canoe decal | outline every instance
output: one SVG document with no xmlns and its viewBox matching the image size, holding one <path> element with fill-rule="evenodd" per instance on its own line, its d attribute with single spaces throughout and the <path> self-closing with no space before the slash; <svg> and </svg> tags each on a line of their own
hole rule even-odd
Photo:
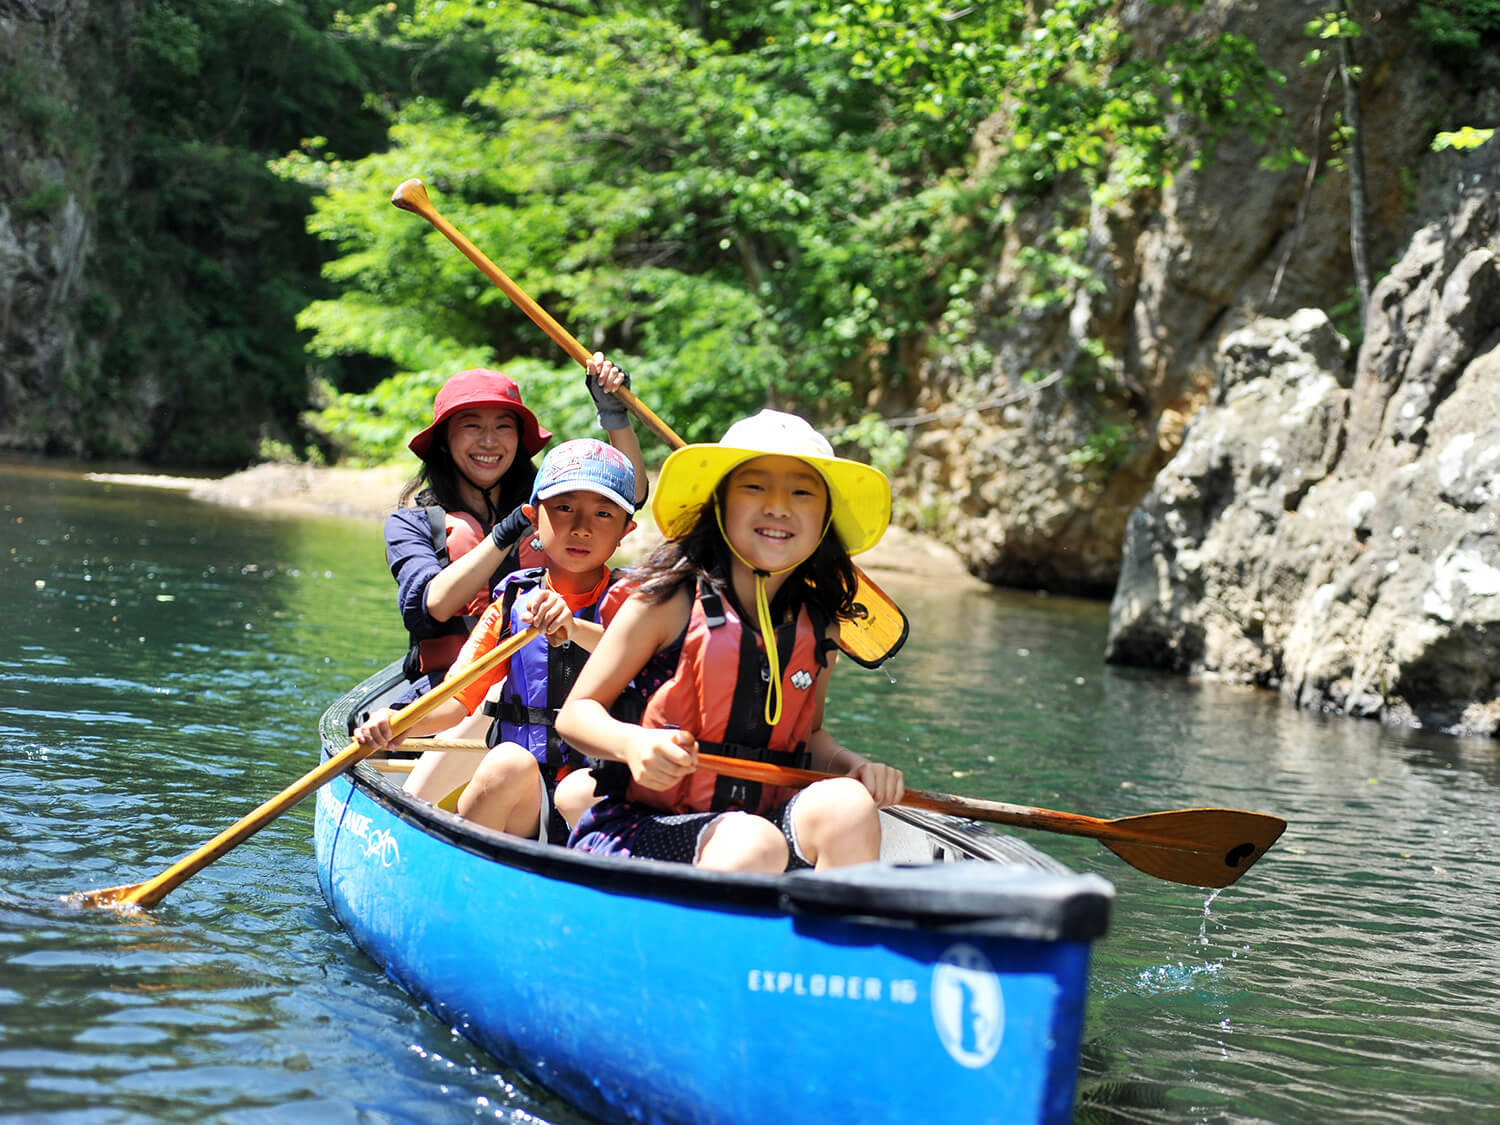
<svg viewBox="0 0 1500 1125">
<path fill-rule="evenodd" d="M 362 855 L 366 858 L 377 857 L 385 868 L 400 862 L 399 844 L 388 829 L 372 829 L 371 819 L 368 815 L 348 809 L 344 816 L 341 830 L 365 842 Z"/>
<path fill-rule="evenodd" d="M 750 969 L 747 978 L 747 990 L 751 992 L 781 994 L 819 999 L 850 1000 L 911 1004 L 917 1002 L 918 984 L 914 979 L 822 973 L 809 973 L 769 969 Z"/>
<path fill-rule="evenodd" d="M 932 981 L 932 1010 L 935 1029 L 948 1054 L 962 1066 L 973 1069 L 987 1065 L 998 1051 L 1004 1031 L 1004 1000 L 998 977 L 988 959 L 981 950 L 965 942 L 949 946 L 934 967 Z"/>
<path fill-rule="evenodd" d="M 366 840 L 365 857 L 378 856 L 383 866 L 389 867 L 400 861 L 399 848 L 396 838 L 387 830 L 381 829 L 370 833 Z"/>
</svg>

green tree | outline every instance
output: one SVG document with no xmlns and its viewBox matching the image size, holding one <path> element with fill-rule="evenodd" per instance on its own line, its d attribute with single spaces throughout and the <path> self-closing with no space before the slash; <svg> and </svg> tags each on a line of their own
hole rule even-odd
<svg viewBox="0 0 1500 1125">
<path fill-rule="evenodd" d="M 401 179 L 422 176 L 445 215 L 589 346 L 603 348 L 633 369 L 639 393 L 688 438 L 714 437 L 728 420 L 768 402 L 816 410 L 828 424 L 860 417 L 872 393 L 898 389 L 918 358 L 948 345 L 932 326 L 959 323 L 980 282 L 973 267 L 1015 209 L 1046 198 L 1064 222 L 1045 250 L 1037 274 L 1084 285 L 1066 224 L 1094 201 L 1155 187 L 1224 128 L 1263 127 L 1274 119 L 1274 79 L 1241 38 L 1179 42 L 1161 59 L 1132 59 L 1111 3 L 1063 0 L 1039 11 L 1017 1 L 955 9 L 932 0 L 703 5 L 418 2 L 364 20 L 366 32 L 399 40 L 414 58 L 432 49 L 482 61 L 487 80 L 458 95 L 454 82 L 402 103 L 393 115 L 389 150 L 352 162 L 296 153 L 281 164 L 282 173 L 319 189 L 312 229 L 336 249 L 326 273 L 340 294 L 308 305 L 301 318 L 318 356 L 376 356 L 395 367 L 394 385 L 325 411 L 321 422 L 353 451 L 387 456 L 410 424 L 370 414 L 421 400 L 395 385 L 433 386 L 445 373 L 476 361 L 512 367 L 519 357 L 554 365 L 526 385 L 561 430 L 588 424 L 577 373 L 438 234 L 384 202 Z M 983 126 L 1001 119 L 1001 142 L 981 166 L 973 141 Z M 1195 134 L 1167 125 L 1171 119 L 1199 122 Z"/>
<path fill-rule="evenodd" d="M 109 122 L 116 158 L 129 162 L 124 189 L 93 201 L 102 218 L 93 295 L 86 304 L 86 329 L 106 341 L 100 366 L 70 371 L 63 390 L 80 431 L 69 440 L 89 453 L 109 453 L 89 431 L 100 405 L 149 392 L 154 401 L 144 453 L 153 460 L 242 464 L 254 458 L 261 435 L 295 440 L 308 395 L 308 361 L 294 319 L 299 308 L 328 288 L 317 279 L 324 249 L 303 231 L 310 192 L 271 173 L 265 162 L 315 133 L 336 137 L 344 150 L 359 155 L 384 142 L 385 119 L 366 104 L 366 92 L 400 70 L 384 66 L 379 43 L 329 34 L 338 7 L 335 0 L 151 0 L 141 6 L 118 69 L 122 97 Z"/>
</svg>

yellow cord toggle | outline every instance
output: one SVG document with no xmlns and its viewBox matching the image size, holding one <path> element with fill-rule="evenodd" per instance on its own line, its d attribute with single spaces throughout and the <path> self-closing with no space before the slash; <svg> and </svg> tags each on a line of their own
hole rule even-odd
<svg viewBox="0 0 1500 1125">
<path fill-rule="evenodd" d="M 716 497 L 713 505 L 717 523 L 723 540 L 737 559 L 754 573 L 757 623 L 768 660 L 770 681 L 766 704 L 765 717 L 769 726 L 773 728 L 778 724 L 783 710 L 782 679 L 778 648 L 766 590 L 766 579 L 774 574 L 786 573 L 796 568 L 805 558 L 778 571 L 770 572 L 756 568 L 736 549 L 723 525 L 722 506 Z M 831 505 L 818 541 L 827 533 L 832 521 Z"/>
</svg>

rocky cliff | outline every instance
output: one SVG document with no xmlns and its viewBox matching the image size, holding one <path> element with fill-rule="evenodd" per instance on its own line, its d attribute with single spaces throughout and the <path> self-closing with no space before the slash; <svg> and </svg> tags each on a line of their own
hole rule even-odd
<svg viewBox="0 0 1500 1125">
<path fill-rule="evenodd" d="M 113 59 L 137 7 L 134 0 L 0 0 L 0 263 L 0 448 L 78 451 L 64 434 L 78 425 L 78 403 L 70 398 L 82 371 L 98 368 L 102 342 L 90 332 L 96 310 L 90 298 L 97 290 L 90 275 L 101 200 L 126 183 L 126 157 L 110 123 L 110 107 L 115 97 Z M 119 399 L 93 404 L 89 427 L 111 427 L 117 412 L 136 414 L 138 405 Z"/>
<path fill-rule="evenodd" d="M 1275 687 L 1298 704 L 1473 735 L 1500 732 L 1500 244 L 1500 157 L 1477 154 L 1442 161 L 1454 197 L 1450 213 L 1422 228 L 1374 292 L 1357 357 L 1321 312 L 1306 309 L 1283 320 L 1259 320 L 1228 335 L 1219 350 L 1212 399 L 1193 419 L 1182 445 L 1130 520 L 1120 581 L 1112 605 L 1108 657 Z"/>
<path fill-rule="evenodd" d="M 1214 388 L 1219 344 L 1231 332 L 1263 315 L 1287 316 L 1302 307 L 1352 307 L 1348 178 L 1333 165 L 1334 124 L 1343 98 L 1327 67 L 1305 69 L 1307 7 L 1245 0 L 1211 0 L 1195 12 L 1140 2 L 1120 6 L 1138 52 L 1159 54 L 1165 41 L 1228 30 L 1248 36 L 1287 81 L 1281 96 L 1290 137 L 1314 162 L 1274 172 L 1258 165 L 1263 148 L 1230 138 L 1204 168 L 1186 169 L 1162 190 L 1092 213 L 1087 255 L 1095 277 L 1064 306 L 1041 311 L 1024 307 L 1020 259 L 1050 218 L 1029 213 L 998 231 L 976 319 L 978 340 L 995 359 L 976 379 L 951 357 L 931 358 L 923 367 L 911 457 L 898 487 L 901 517 L 955 545 L 973 572 L 997 584 L 1106 596 L 1115 588 L 1129 514 L 1178 447 L 1184 427 Z M 1474 100 L 1443 69 L 1423 49 L 1410 21 L 1415 5 L 1397 3 L 1361 18 L 1363 34 L 1355 43 L 1362 79 L 1372 263 L 1378 272 L 1394 260 L 1420 222 L 1428 197 L 1451 196 L 1452 183 L 1429 148 L 1435 129 L 1490 121 L 1498 107 L 1493 93 Z M 997 116 L 989 143 L 1005 143 L 1005 118 Z"/>
</svg>

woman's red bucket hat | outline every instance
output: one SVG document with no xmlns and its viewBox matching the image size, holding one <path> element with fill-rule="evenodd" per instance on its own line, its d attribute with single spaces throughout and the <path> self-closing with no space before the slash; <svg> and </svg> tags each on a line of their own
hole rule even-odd
<svg viewBox="0 0 1500 1125">
<path fill-rule="evenodd" d="M 420 459 L 427 460 L 439 430 L 449 418 L 460 410 L 487 407 L 508 409 L 517 416 L 520 427 L 520 444 L 527 457 L 534 456 L 553 435 L 541 427 L 532 411 L 523 404 L 520 389 L 514 380 L 499 371 L 488 369 L 469 369 L 449 377 L 435 397 L 432 423 L 410 439 L 408 446 Z"/>
</svg>

